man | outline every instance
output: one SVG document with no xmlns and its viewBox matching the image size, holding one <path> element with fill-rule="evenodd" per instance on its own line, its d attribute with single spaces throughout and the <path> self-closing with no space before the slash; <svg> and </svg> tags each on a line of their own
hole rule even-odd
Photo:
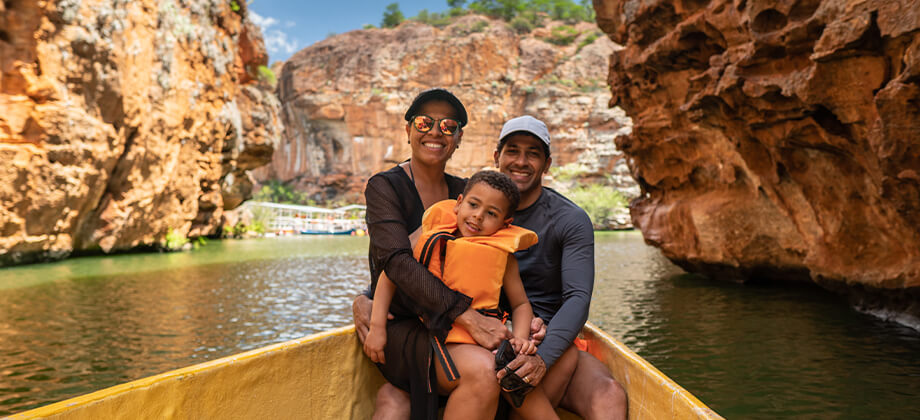
<svg viewBox="0 0 920 420">
<path fill-rule="evenodd" d="M 549 131 L 544 123 L 530 116 L 523 116 L 507 121 L 502 129 L 498 145 L 493 155 L 495 163 L 500 171 L 510 176 L 520 190 L 521 200 L 512 223 L 537 232 L 539 244 L 526 250 L 515 253 L 526 292 L 536 315 L 547 322 L 545 337 L 535 356 L 518 356 L 509 366 L 520 376 L 541 377 L 570 345 L 587 320 L 594 276 L 593 227 L 587 215 L 583 210 L 554 190 L 542 186 L 542 179 L 551 164 Z M 626 419 L 627 400 L 623 388 L 615 382 L 606 367 L 598 360 L 586 352 L 579 351 L 575 371 L 568 383 L 546 383 L 546 391 L 551 400 L 587 419 L 611 418 Z"/>
</svg>

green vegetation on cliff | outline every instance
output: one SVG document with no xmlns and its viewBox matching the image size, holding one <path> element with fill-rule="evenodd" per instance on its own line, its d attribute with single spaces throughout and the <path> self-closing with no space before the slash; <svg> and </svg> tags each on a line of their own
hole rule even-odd
<svg viewBox="0 0 920 420">
<path fill-rule="evenodd" d="M 257 201 L 284 204 L 311 205 L 317 204 L 308 198 L 306 194 L 293 188 L 281 181 L 272 179 L 274 180 L 268 180 L 254 196 L 252 201 Z"/>
<path fill-rule="evenodd" d="M 601 227 L 605 227 L 618 208 L 625 208 L 627 205 L 627 201 L 623 195 L 612 186 L 597 184 L 590 184 L 586 185 L 580 185 L 568 193 L 567 197 L 577 204 L 587 212 L 595 228 Z"/>
<path fill-rule="evenodd" d="M 571 163 L 566 165 L 551 167 L 550 172 L 555 181 L 559 182 L 565 196 L 585 210 L 596 229 L 608 229 L 611 221 L 618 211 L 627 207 L 628 201 L 624 195 L 614 187 L 603 182 L 592 181 L 588 179 L 589 174 L 582 165 Z"/>
<path fill-rule="evenodd" d="M 381 27 L 385 28 L 389 28 L 396 27 L 405 20 L 403 13 L 400 11 L 398 3 L 393 2 L 386 7 L 381 24 Z"/>
<path fill-rule="evenodd" d="M 578 2 L 570 0 L 476 0 L 468 2 L 464 0 L 447 0 L 447 4 L 450 9 L 444 13 L 433 12 L 423 9 L 415 16 L 409 19 L 437 27 L 444 27 L 451 23 L 453 18 L 471 13 L 480 14 L 509 22 L 514 30 L 520 33 L 528 33 L 536 27 L 542 27 L 544 18 L 574 24 L 581 21 L 592 22 L 596 19 L 591 0 L 582 0 Z M 380 27 L 387 28 L 396 27 L 406 19 L 395 2 L 386 6 Z M 578 35 L 576 31 L 572 37 L 571 33 L 555 35 L 551 41 L 560 45 L 569 44 Z"/>
</svg>

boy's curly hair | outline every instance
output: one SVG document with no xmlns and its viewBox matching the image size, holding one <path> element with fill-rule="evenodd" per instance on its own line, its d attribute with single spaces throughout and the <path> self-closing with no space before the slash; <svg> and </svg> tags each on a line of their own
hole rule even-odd
<svg viewBox="0 0 920 420">
<path fill-rule="evenodd" d="M 471 188 L 475 185 L 481 183 L 486 183 L 491 187 L 503 193 L 509 202 L 509 208 L 505 216 L 508 217 L 516 210 L 520 202 L 520 193 L 516 185 L 508 175 L 494 170 L 483 170 L 476 173 L 469 178 L 462 195 L 466 196 Z"/>
</svg>

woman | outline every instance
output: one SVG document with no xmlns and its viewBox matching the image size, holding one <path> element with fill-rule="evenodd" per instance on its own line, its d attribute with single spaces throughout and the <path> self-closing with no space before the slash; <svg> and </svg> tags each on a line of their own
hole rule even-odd
<svg viewBox="0 0 920 420">
<path fill-rule="evenodd" d="M 381 372 L 390 383 L 410 394 L 412 419 L 437 418 L 438 393 L 449 395 L 444 418 L 491 418 L 498 403 L 499 387 L 491 368 L 493 360 L 481 360 L 480 369 L 460 370 L 460 380 L 438 382 L 430 346 L 431 335 L 445 332 L 454 321 L 463 325 L 480 345 L 494 349 L 502 339 L 510 338 L 510 333 L 498 320 L 484 316 L 469 308 L 471 298 L 450 289 L 413 258 L 410 234 L 417 234 L 424 210 L 438 201 L 459 196 L 465 185 L 464 180 L 445 173 L 446 164 L 460 143 L 462 136 L 462 128 L 467 122 L 467 113 L 461 102 L 451 92 L 436 88 L 421 92 L 414 100 L 405 115 L 407 136 L 413 157 L 393 168 L 377 174 L 369 179 L 365 192 L 370 243 L 369 256 L 372 287 L 369 291 L 371 297 L 380 273 L 384 270 L 399 288 L 389 308 L 394 318 L 387 323 L 387 342 Z M 371 302 L 366 295 L 355 300 L 355 320 L 359 338 L 363 341 L 366 335 Z"/>
</svg>

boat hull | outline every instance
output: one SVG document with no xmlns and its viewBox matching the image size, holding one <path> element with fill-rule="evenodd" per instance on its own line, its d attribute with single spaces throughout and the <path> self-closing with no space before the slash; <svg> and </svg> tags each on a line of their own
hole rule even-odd
<svg viewBox="0 0 920 420">
<path fill-rule="evenodd" d="M 350 229 L 348 230 L 341 231 L 305 230 L 301 230 L 299 234 L 306 235 L 352 235 L 355 231 L 355 229 Z"/>
<path fill-rule="evenodd" d="M 351 326 L 266 347 L 123 384 L 14 415 L 10 418 L 111 419 L 210 418 L 233 419 L 269 418 L 358 419 L 370 418 L 373 412 L 375 393 L 385 381 L 376 368 L 363 354 Z M 582 331 L 588 350 L 608 366 L 616 379 L 628 390 L 630 419 L 662 418 L 675 419 L 717 419 L 722 418 L 621 343 L 589 324 Z M 570 413 L 560 412 L 563 418 L 578 418 Z"/>
</svg>

